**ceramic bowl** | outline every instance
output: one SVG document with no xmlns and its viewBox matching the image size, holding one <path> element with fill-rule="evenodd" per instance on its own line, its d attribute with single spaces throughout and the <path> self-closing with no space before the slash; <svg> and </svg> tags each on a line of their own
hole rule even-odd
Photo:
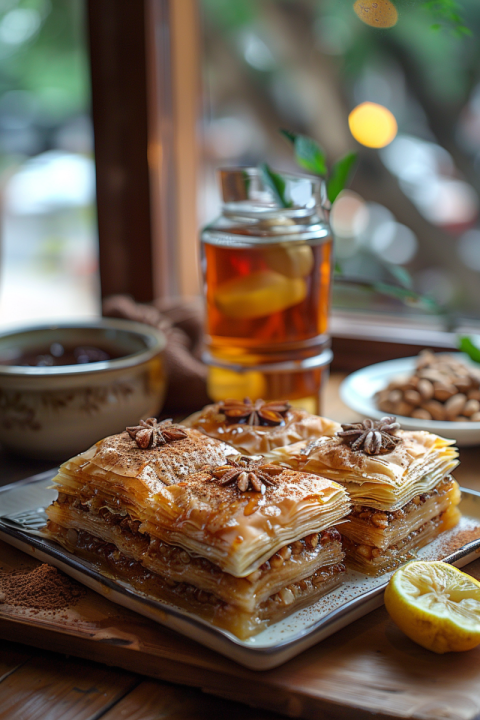
<svg viewBox="0 0 480 720">
<path fill-rule="evenodd" d="M 128 425 L 137 424 L 140 418 L 156 415 L 161 409 L 165 397 L 166 383 L 162 355 L 166 340 L 162 333 L 148 326 L 128 321 L 102 318 L 94 321 L 33 327 L 0 333 L 0 358 L 14 363 L 15 356 L 59 343 L 66 346 L 94 346 L 107 350 L 114 359 L 84 364 L 43 367 L 35 367 L 0 364 L 0 442 L 4 447 L 26 456 L 51 460 L 64 460 L 86 449 L 95 442 L 107 436 L 121 431 Z"/>
<path fill-rule="evenodd" d="M 355 411 L 363 415 L 377 420 L 386 415 L 385 411 L 378 410 L 375 398 L 376 393 L 386 387 L 392 380 L 410 376 L 415 370 L 418 357 L 411 357 L 387 361 L 366 367 L 349 375 L 343 382 L 340 388 L 340 397 L 346 405 Z M 455 439 L 457 446 L 469 446 L 480 445 L 480 422 L 461 422 L 422 420 L 398 415 L 398 420 L 404 430 L 424 430 L 448 438 Z M 466 355 L 457 354 L 466 364 L 473 364 Z"/>
</svg>

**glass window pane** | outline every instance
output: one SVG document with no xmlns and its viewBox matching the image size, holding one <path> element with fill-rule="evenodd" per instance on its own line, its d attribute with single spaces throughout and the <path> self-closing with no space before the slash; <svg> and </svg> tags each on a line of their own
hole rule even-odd
<svg viewBox="0 0 480 720">
<path fill-rule="evenodd" d="M 95 213 L 95 176 L 92 127 L 90 117 L 90 90 L 83 0 L 8 0 L 0 5 L 0 217 L 1 226 L 0 324 L 91 316 L 99 313 L 98 249 Z"/>
</svg>

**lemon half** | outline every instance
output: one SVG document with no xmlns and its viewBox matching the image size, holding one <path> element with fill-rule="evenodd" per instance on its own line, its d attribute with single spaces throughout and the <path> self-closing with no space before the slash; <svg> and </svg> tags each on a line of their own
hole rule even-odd
<svg viewBox="0 0 480 720">
<path fill-rule="evenodd" d="M 438 561 L 433 562 L 420 561 L 409 563 L 400 568 L 392 577 L 385 592 L 385 603 L 387 610 L 394 621 L 405 634 L 420 645 L 437 653 L 469 650 L 480 644 L 480 583 L 476 580 L 458 569 L 446 563 Z"/>
</svg>

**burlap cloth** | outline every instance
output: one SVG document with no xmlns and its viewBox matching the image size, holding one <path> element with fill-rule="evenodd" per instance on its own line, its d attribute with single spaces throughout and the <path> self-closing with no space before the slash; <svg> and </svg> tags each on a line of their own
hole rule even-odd
<svg viewBox="0 0 480 720">
<path fill-rule="evenodd" d="M 137 303 L 129 296 L 120 295 L 107 298 L 103 303 L 103 315 L 107 317 L 123 318 L 151 325 L 163 331 L 167 338 L 167 345 L 163 356 L 168 376 L 168 390 L 162 414 L 187 412 L 197 410 L 210 401 L 206 389 L 207 368 L 200 359 L 203 329 L 203 313 L 201 301 L 196 299 L 188 300 L 171 299 L 157 300 L 148 305 Z"/>
</svg>

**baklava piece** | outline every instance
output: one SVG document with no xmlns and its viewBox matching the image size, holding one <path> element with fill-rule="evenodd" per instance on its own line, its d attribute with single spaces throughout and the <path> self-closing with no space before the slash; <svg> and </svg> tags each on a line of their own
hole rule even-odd
<svg viewBox="0 0 480 720">
<path fill-rule="evenodd" d="M 345 489 L 331 480 L 265 463 L 262 457 L 228 456 L 231 448 L 192 429 L 184 428 L 185 437 L 177 437 L 152 446 L 138 428 L 106 439 L 82 455 L 64 464 L 54 481 L 59 495 L 47 510 L 49 521 L 44 533 L 68 549 L 94 563 L 100 571 L 126 581 L 145 594 L 184 609 L 244 639 L 329 592 L 341 582 L 344 571 L 341 538 L 336 526 L 349 513 L 351 506 Z"/>
<path fill-rule="evenodd" d="M 321 438 L 314 442 L 300 443 L 273 451 L 269 456 L 270 461 L 335 480 L 345 487 L 353 502 L 353 509 L 342 531 L 348 564 L 366 574 L 378 574 L 390 570 L 411 557 L 413 552 L 429 543 L 442 532 L 455 526 L 459 522 L 460 514 L 457 507 L 461 499 L 459 487 L 450 474 L 458 464 L 458 452 L 451 441 L 427 432 L 407 432 L 401 430 L 393 417 L 388 417 L 376 422 L 369 420 L 351 425 L 344 425 L 335 438 Z"/>
<path fill-rule="evenodd" d="M 288 402 L 280 401 L 265 402 L 259 399 L 253 402 L 247 397 L 243 401 L 227 400 L 208 406 L 186 419 L 183 424 L 200 430 L 207 435 L 227 442 L 239 452 L 248 455 L 264 454 L 275 448 L 284 446 L 304 440 L 326 436 L 333 436 L 340 427 L 338 423 L 293 407 Z"/>
</svg>

